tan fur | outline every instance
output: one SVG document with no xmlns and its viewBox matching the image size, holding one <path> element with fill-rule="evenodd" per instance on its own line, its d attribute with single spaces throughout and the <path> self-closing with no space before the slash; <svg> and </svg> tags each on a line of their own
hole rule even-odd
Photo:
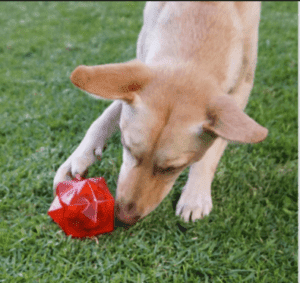
<svg viewBox="0 0 300 283">
<path fill-rule="evenodd" d="M 266 138 L 268 132 L 267 129 L 263 127 L 258 124 L 252 119 L 240 110 L 234 101 L 229 97 L 225 96 L 221 96 L 213 99 L 208 103 L 207 108 L 207 115 L 211 121 L 206 123 L 202 126 L 206 129 L 214 132 L 220 136 L 228 140 L 239 142 L 250 143 L 255 143 L 260 142 Z"/>
<path fill-rule="evenodd" d="M 138 40 L 138 59 L 126 63 L 97 66 L 78 66 L 71 75 L 72 82 L 81 89 L 98 96 L 109 99 L 120 99 L 124 101 L 120 118 L 120 126 L 124 148 L 122 165 L 117 188 L 117 216 L 123 221 L 132 224 L 152 211 L 170 191 L 177 177 L 186 167 L 191 166 L 189 178 L 177 206 L 176 214 L 182 216 L 186 221 L 199 219 L 208 214 L 212 207 L 210 191 L 214 173 L 228 140 L 249 143 L 256 143 L 265 139 L 268 131 L 253 120 L 242 111 L 246 105 L 252 88 L 257 57 L 257 46 L 260 11 L 260 2 L 155 2 L 146 4 L 144 15 L 144 24 Z M 177 167 L 175 171 L 170 172 L 169 167 Z"/>
<path fill-rule="evenodd" d="M 151 72 L 137 60 L 134 60 L 130 62 L 122 64 L 111 64 L 99 66 L 86 66 L 82 65 L 76 68 L 72 73 L 70 78 L 74 85 L 90 93 L 110 99 L 123 99 L 129 102 L 132 102 L 134 98 L 134 91 L 140 90 L 142 86 L 148 82 L 151 78 Z"/>
</svg>

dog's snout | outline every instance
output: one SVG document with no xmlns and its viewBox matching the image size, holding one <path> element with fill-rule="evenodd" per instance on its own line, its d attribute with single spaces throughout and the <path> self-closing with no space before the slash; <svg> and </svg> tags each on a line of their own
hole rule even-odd
<svg viewBox="0 0 300 283">
<path fill-rule="evenodd" d="M 123 223 L 131 225 L 135 224 L 140 218 L 140 217 L 137 211 L 137 207 L 135 203 L 133 202 L 127 204 L 122 202 L 116 202 L 115 209 L 115 215 L 117 219 Z"/>
<path fill-rule="evenodd" d="M 126 210 L 129 214 L 131 210 L 132 212 L 136 206 L 135 203 L 131 203 L 126 206 L 125 207 L 125 212 Z"/>
</svg>

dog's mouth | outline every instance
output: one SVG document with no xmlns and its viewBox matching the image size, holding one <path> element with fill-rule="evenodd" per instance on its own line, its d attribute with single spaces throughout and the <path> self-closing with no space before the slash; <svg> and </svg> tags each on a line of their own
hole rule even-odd
<svg viewBox="0 0 300 283">
<path fill-rule="evenodd" d="M 128 229 L 134 225 L 140 218 L 141 217 L 136 217 L 136 218 L 131 220 L 127 222 L 124 222 L 124 220 L 120 220 L 118 217 L 115 217 L 114 225 L 116 229 L 118 227 L 124 227 L 122 228 Z"/>
</svg>

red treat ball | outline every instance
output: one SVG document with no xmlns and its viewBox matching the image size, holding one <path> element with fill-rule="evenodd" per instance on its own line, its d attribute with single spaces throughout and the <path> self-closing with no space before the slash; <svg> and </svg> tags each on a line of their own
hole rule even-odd
<svg viewBox="0 0 300 283">
<path fill-rule="evenodd" d="M 103 177 L 97 178 L 83 179 L 80 176 L 72 180 L 59 183 L 56 189 L 56 196 L 48 212 L 48 214 L 63 230 L 67 235 L 80 238 L 87 237 L 91 237 L 99 234 L 113 231 L 114 227 L 114 199 L 109 190 Z"/>
</svg>

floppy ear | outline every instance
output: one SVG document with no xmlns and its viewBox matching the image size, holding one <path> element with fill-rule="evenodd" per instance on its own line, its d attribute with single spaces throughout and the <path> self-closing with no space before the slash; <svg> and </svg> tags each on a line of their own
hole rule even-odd
<svg viewBox="0 0 300 283">
<path fill-rule="evenodd" d="M 267 136 L 268 130 L 257 123 L 247 115 L 238 107 L 236 103 L 231 97 L 225 95 L 212 98 L 207 107 L 206 112 L 208 119 L 204 124 L 202 128 L 212 131 L 218 135 L 228 140 L 233 141 L 244 143 L 257 143 L 263 141 Z"/>
<path fill-rule="evenodd" d="M 126 101 L 129 103 L 133 102 L 136 92 L 141 89 L 151 80 L 152 74 L 149 68 L 145 64 L 138 60 L 133 60 L 125 63 L 111 64 L 92 66 L 88 66 L 80 65 L 73 71 L 70 77 L 71 80 L 74 85 L 83 90 L 100 97 L 113 100 L 116 99 L 121 99 Z"/>
</svg>

